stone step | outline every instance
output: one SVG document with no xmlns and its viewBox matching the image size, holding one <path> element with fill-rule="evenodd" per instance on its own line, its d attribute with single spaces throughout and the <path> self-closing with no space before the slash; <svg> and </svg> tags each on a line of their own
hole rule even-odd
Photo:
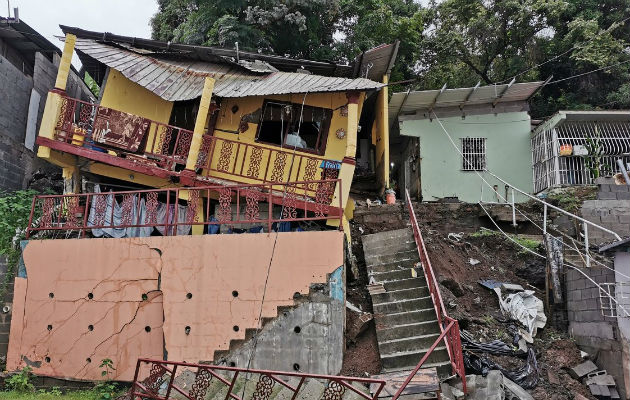
<svg viewBox="0 0 630 400">
<path fill-rule="evenodd" d="M 424 277 L 419 277 L 415 278 L 412 278 L 395 281 L 388 282 L 384 283 L 384 287 L 388 292 L 391 291 L 406 289 L 413 288 L 422 288 L 427 286 L 426 281 Z"/>
<path fill-rule="evenodd" d="M 390 255 L 401 252 L 406 252 L 418 249 L 414 241 L 410 241 L 398 240 L 397 242 L 393 242 L 388 244 L 384 244 L 381 246 L 376 246 L 364 247 L 364 255 L 366 259 L 367 259 L 375 255 Z"/>
<path fill-rule="evenodd" d="M 366 244 L 371 245 L 377 242 L 386 240 L 390 239 L 413 236 L 413 231 L 409 228 L 401 229 L 376 233 L 375 234 L 363 235 L 361 238 L 364 245 Z"/>
<path fill-rule="evenodd" d="M 365 256 L 365 262 L 367 267 L 378 266 L 378 265 L 389 264 L 403 261 L 412 260 L 419 261 L 419 255 L 416 249 L 408 251 L 395 253 L 396 254 L 387 254 L 383 255 L 379 254 L 369 257 Z"/>
<path fill-rule="evenodd" d="M 430 320 L 421 322 L 392 326 L 380 326 L 377 320 L 377 339 L 380 341 L 387 341 L 431 334 L 440 333 L 439 325 L 437 320 Z"/>
<path fill-rule="evenodd" d="M 388 272 L 374 273 L 368 273 L 369 277 L 373 277 L 377 283 L 386 283 L 392 281 L 397 281 L 412 278 L 412 274 L 411 269 L 402 269 Z M 415 269 L 419 274 L 423 274 L 422 270 Z"/>
<path fill-rule="evenodd" d="M 396 261 L 388 263 L 372 266 L 367 267 L 368 275 L 373 274 L 387 272 L 395 271 L 403 269 L 409 270 L 408 269 L 416 267 L 420 267 L 419 263 L 419 259 L 411 259 L 407 260 L 401 261 Z"/>
<path fill-rule="evenodd" d="M 386 341 L 379 341 L 379 349 L 381 356 L 396 353 L 403 352 L 416 351 L 429 348 L 434 344 L 435 340 L 439 337 L 438 333 L 408 337 Z"/>
<path fill-rule="evenodd" d="M 398 302 L 404 300 L 408 300 L 426 297 L 430 295 L 428 288 L 425 286 L 420 288 L 416 287 L 391 291 L 384 293 L 380 293 L 372 295 L 372 300 L 374 306 L 385 303 Z"/>
<path fill-rule="evenodd" d="M 374 304 L 374 313 L 383 314 L 403 312 L 429 308 L 433 306 L 432 300 L 430 296 L 421 297 L 377 304 Z"/>
<path fill-rule="evenodd" d="M 382 365 L 384 369 L 410 367 L 416 366 L 429 349 L 427 348 L 421 350 L 402 352 L 386 355 L 381 355 Z M 448 354 L 445 346 L 439 346 L 434 349 L 425 362 L 428 363 L 440 363 L 449 361 Z"/>
<path fill-rule="evenodd" d="M 440 378 L 446 378 L 452 375 L 452 367 L 449 361 L 442 361 L 444 362 L 429 363 L 425 362 L 421 368 L 436 368 Z M 388 372 L 407 371 L 410 373 L 412 368 L 416 366 L 417 364 L 412 367 L 407 367 L 389 368 L 384 370 L 384 372 Z"/>
<path fill-rule="evenodd" d="M 431 308 L 406 312 L 385 314 L 375 314 L 376 324 L 386 327 L 392 327 L 400 325 L 405 325 L 429 321 L 436 320 L 436 316 L 434 307 L 429 307 Z"/>
</svg>

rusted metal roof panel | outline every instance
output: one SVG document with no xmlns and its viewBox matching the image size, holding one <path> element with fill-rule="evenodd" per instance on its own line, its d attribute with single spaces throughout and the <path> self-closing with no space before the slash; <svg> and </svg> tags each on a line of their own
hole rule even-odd
<svg viewBox="0 0 630 400">
<path fill-rule="evenodd" d="M 173 60 L 158 54 L 139 54 L 129 49 L 98 42 L 92 39 L 84 39 L 78 38 L 75 47 L 81 57 L 88 57 L 121 72 L 126 77 L 169 101 L 189 100 L 200 96 L 206 76 L 212 76 L 215 80 L 214 95 L 221 97 L 238 97 L 276 95 L 280 94 L 374 90 L 384 85 L 365 78 L 353 79 L 323 76 L 292 72 L 274 71 L 273 67 L 269 68 L 259 63 L 254 66 L 265 73 L 253 73 L 253 62 L 246 68 L 236 64 L 213 63 L 193 60 Z"/>
</svg>

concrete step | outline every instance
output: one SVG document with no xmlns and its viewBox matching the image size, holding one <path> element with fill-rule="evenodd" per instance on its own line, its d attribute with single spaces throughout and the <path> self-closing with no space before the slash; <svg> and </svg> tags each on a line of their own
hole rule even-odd
<svg viewBox="0 0 630 400">
<path fill-rule="evenodd" d="M 411 269 L 401 269 L 395 271 L 376 273 L 368 273 L 368 277 L 373 277 L 376 282 L 380 283 L 384 283 L 392 281 L 397 281 L 412 278 L 412 274 Z M 415 269 L 419 274 L 423 274 L 422 270 Z"/>
<path fill-rule="evenodd" d="M 405 325 L 429 321 L 436 320 L 436 316 L 434 307 L 429 307 L 431 308 L 406 312 L 385 314 L 379 314 L 375 315 L 377 325 L 392 327 L 400 325 Z"/>
<path fill-rule="evenodd" d="M 379 341 L 379 349 L 381 356 L 396 353 L 414 351 L 430 348 L 439 336 L 438 332 L 433 334 L 408 337 L 386 341 Z"/>
<path fill-rule="evenodd" d="M 439 326 L 437 320 L 431 320 L 415 323 L 392 326 L 380 326 L 377 320 L 377 339 L 380 341 L 387 341 L 411 337 L 421 336 L 431 334 L 440 333 Z"/>
<path fill-rule="evenodd" d="M 427 287 L 425 277 L 421 276 L 423 277 L 412 278 L 395 281 L 388 282 L 383 285 L 388 292 L 392 291 L 413 288 L 418 288 Z"/>
<path fill-rule="evenodd" d="M 452 367 L 449 361 L 443 361 L 445 362 L 427 363 L 425 362 L 421 368 L 436 368 L 440 378 L 444 378 L 448 377 L 452 375 Z M 411 372 L 412 367 L 400 367 L 396 368 L 390 368 L 384 369 L 384 372 L 388 372 L 407 371 Z M 414 368 L 417 364 L 413 366 Z"/>
<path fill-rule="evenodd" d="M 365 262 L 367 267 L 376 266 L 380 265 L 393 263 L 410 260 L 414 260 L 419 261 L 419 255 L 416 249 L 408 251 L 395 253 L 396 254 L 387 254 L 383 255 L 379 254 L 372 256 L 365 256 Z"/>
<path fill-rule="evenodd" d="M 401 238 L 413 236 L 413 231 L 409 228 L 401 229 L 390 231 L 381 232 L 362 236 L 362 241 L 365 247 L 366 244 L 371 245 L 375 243 L 385 241 L 391 239 Z"/>
<path fill-rule="evenodd" d="M 382 365 L 384 369 L 408 367 L 415 367 L 428 350 L 428 348 L 425 349 L 405 352 L 400 352 L 387 355 L 381 355 Z M 445 346 L 439 346 L 434 349 L 425 362 L 428 363 L 440 363 L 449 361 L 448 354 Z"/>
<path fill-rule="evenodd" d="M 383 314 L 403 312 L 429 308 L 433 306 L 432 300 L 430 296 L 421 297 L 404 300 L 395 301 L 377 304 L 374 304 L 374 313 Z"/>
<path fill-rule="evenodd" d="M 388 272 L 395 271 L 403 269 L 408 269 L 416 267 L 420 267 L 419 263 L 419 259 L 410 259 L 402 261 L 396 261 L 388 263 L 372 266 L 367 267 L 368 274 Z"/>
<path fill-rule="evenodd" d="M 425 287 L 415 287 L 404 289 L 399 290 L 389 291 L 385 293 L 381 293 L 372 295 L 373 306 L 375 306 L 379 304 L 388 303 L 427 297 L 430 295 L 428 287 L 424 286 Z"/>
<path fill-rule="evenodd" d="M 397 252 L 393 250 L 402 251 L 416 249 L 417 247 L 413 236 L 406 237 L 396 238 L 380 241 L 376 241 L 372 243 L 367 244 L 363 247 L 365 255 L 372 255 L 378 253 L 384 254 L 385 253 L 390 253 Z"/>
</svg>

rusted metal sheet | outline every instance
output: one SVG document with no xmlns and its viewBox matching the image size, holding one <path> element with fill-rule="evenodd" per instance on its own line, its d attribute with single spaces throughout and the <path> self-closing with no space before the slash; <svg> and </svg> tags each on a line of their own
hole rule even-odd
<svg viewBox="0 0 630 400">
<path fill-rule="evenodd" d="M 215 79 L 214 95 L 221 97 L 235 97 L 262 96 L 295 93 L 306 93 L 374 90 L 384 85 L 364 78 L 353 79 L 334 77 L 327 77 L 302 73 L 277 71 L 270 65 L 266 66 L 260 63 L 250 63 L 246 66 L 239 64 L 227 64 L 189 60 L 173 60 L 157 54 L 141 54 L 125 48 L 120 48 L 90 39 L 78 39 L 75 46 L 81 58 L 88 57 L 119 71 L 128 78 L 168 101 L 179 101 L 192 99 L 201 96 L 205 78 L 209 75 Z M 251 71 L 264 71 L 268 73 L 255 73 Z"/>
</svg>

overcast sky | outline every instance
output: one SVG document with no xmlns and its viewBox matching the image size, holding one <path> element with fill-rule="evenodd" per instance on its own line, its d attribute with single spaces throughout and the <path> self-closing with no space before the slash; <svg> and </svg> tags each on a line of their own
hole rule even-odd
<svg viewBox="0 0 630 400">
<path fill-rule="evenodd" d="M 9 0 L 12 18 L 14 7 L 18 7 L 20 19 L 25 22 L 60 48 L 64 45 L 55 36 L 63 35 L 58 25 L 62 24 L 100 32 L 110 32 L 127 36 L 150 38 L 151 32 L 149 24 L 150 18 L 157 12 L 158 6 L 156 0 Z M 7 16 L 7 0 L 0 0 L 0 16 Z M 79 67 L 78 60 L 75 56 L 74 65 Z"/>
</svg>

